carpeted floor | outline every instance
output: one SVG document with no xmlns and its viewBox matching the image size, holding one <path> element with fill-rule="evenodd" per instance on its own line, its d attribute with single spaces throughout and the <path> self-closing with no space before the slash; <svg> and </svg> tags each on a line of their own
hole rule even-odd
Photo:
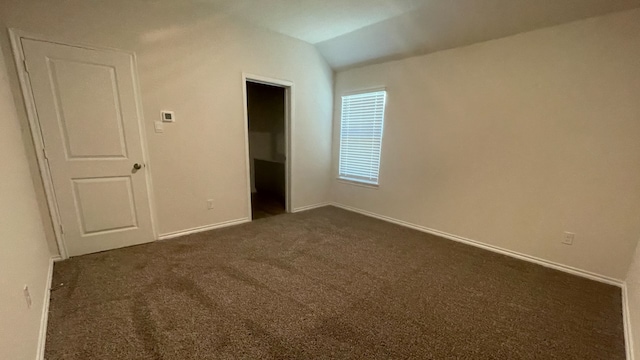
<svg viewBox="0 0 640 360">
<path fill-rule="evenodd" d="M 74 258 L 55 265 L 46 349 L 46 359 L 406 359 L 625 359 L 620 289 L 331 207 L 306 212 L 272 217 L 237 226 L 165 241 Z"/>
</svg>

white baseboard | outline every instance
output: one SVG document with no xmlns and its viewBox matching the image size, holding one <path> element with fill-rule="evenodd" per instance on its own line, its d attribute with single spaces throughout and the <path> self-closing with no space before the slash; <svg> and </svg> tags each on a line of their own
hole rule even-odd
<svg viewBox="0 0 640 360">
<path fill-rule="evenodd" d="M 304 206 L 293 209 L 292 212 L 295 213 L 309 210 L 326 206 L 332 205 L 332 203 L 330 202 L 322 202 L 324 203 L 319 203 L 311 205 Z"/>
<path fill-rule="evenodd" d="M 622 300 L 623 320 L 625 341 L 626 355 L 627 360 L 634 360 L 633 337 L 631 323 L 627 284 L 625 282 L 622 287 Z"/>
<path fill-rule="evenodd" d="M 36 360 L 44 360 L 46 340 L 48 319 L 49 308 L 52 283 L 54 263 L 63 259 L 59 256 L 54 256 L 50 258 L 44 293 L 43 306 L 42 310 L 39 334 L 38 345 Z"/>
<path fill-rule="evenodd" d="M 393 218 L 353 207 L 337 203 L 332 203 L 332 205 L 343 209 L 379 219 L 427 233 L 473 246 L 494 252 L 547 267 L 607 284 L 623 287 L 624 281 L 588 271 L 570 266 L 532 256 L 495 246 L 478 241 L 455 235 Z"/>
<path fill-rule="evenodd" d="M 237 225 L 249 222 L 252 220 L 249 218 L 242 218 L 240 219 L 236 219 L 214 224 L 197 227 L 192 228 L 173 232 L 162 234 L 159 235 L 158 240 L 164 240 L 171 239 L 187 235 L 203 232 L 215 229 Z"/>
</svg>

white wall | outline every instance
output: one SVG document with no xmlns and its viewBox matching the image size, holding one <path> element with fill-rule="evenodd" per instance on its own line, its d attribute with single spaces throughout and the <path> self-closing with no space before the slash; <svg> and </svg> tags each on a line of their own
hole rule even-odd
<svg viewBox="0 0 640 360">
<path fill-rule="evenodd" d="M 48 249 L 28 166 L 24 144 L 21 138 L 20 127 L 9 84 L 4 60 L 0 51 L 0 167 L 2 172 L 0 184 L 0 359 L 35 359 L 38 346 L 38 342 L 45 290 L 48 286 L 47 279 L 50 254 Z M 25 285 L 29 286 L 33 306 L 28 308 L 22 291 Z"/>
<path fill-rule="evenodd" d="M 332 198 L 339 203 L 618 279 L 624 279 L 640 230 L 640 85 L 640 9 L 572 23 L 442 52 L 340 72 L 336 74 L 334 113 L 334 179 L 337 167 L 340 96 L 345 92 L 386 85 L 388 95 L 381 163 L 380 188 L 375 190 L 333 181 Z M 564 230 L 577 233 L 574 246 L 567 246 L 560 243 Z"/>
<path fill-rule="evenodd" d="M 332 93 L 332 71 L 314 47 L 301 41 L 263 30 L 256 30 L 220 16 L 205 3 L 170 1 L 128 1 L 120 0 L 101 2 L 75 0 L 53 3 L 43 0 L 8 0 L 0 3 L 0 24 L 2 28 L 13 27 L 32 33 L 43 34 L 70 42 L 135 51 L 137 55 L 143 105 L 159 230 L 161 234 L 248 217 L 247 186 L 242 87 L 242 72 L 292 81 L 295 85 L 295 114 L 292 137 L 293 159 L 293 208 L 328 201 L 330 185 Z M 165 125 L 165 134 L 154 134 L 153 123 L 163 109 L 175 110 L 177 123 Z M 16 76 L 11 65 L 11 79 L 15 94 L 19 94 Z M 5 51 L 5 59 L 9 59 L 7 37 L 3 36 L 0 44 Z M 16 96 L 22 123 L 26 121 L 20 98 Z M 207 211 L 207 198 L 215 201 L 215 209 Z"/>
</svg>

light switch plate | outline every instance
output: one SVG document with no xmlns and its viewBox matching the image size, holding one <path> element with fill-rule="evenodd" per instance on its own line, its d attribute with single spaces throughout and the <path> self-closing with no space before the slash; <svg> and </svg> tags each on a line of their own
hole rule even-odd
<svg viewBox="0 0 640 360">
<path fill-rule="evenodd" d="M 154 128 L 156 133 L 163 133 L 164 131 L 164 124 L 161 122 L 155 122 L 154 124 Z"/>
</svg>

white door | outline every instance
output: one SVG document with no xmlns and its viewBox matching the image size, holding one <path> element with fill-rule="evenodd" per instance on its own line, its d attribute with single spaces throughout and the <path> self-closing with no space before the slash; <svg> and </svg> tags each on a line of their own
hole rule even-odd
<svg viewBox="0 0 640 360">
<path fill-rule="evenodd" d="M 94 50 L 23 38 L 22 43 L 26 61 L 26 66 L 32 89 L 57 203 L 62 225 L 64 242 L 70 257 L 153 241 L 153 235 L 147 185 L 147 171 L 143 161 L 143 147 L 134 80 L 133 58 L 130 54 L 114 51 Z"/>
</svg>

